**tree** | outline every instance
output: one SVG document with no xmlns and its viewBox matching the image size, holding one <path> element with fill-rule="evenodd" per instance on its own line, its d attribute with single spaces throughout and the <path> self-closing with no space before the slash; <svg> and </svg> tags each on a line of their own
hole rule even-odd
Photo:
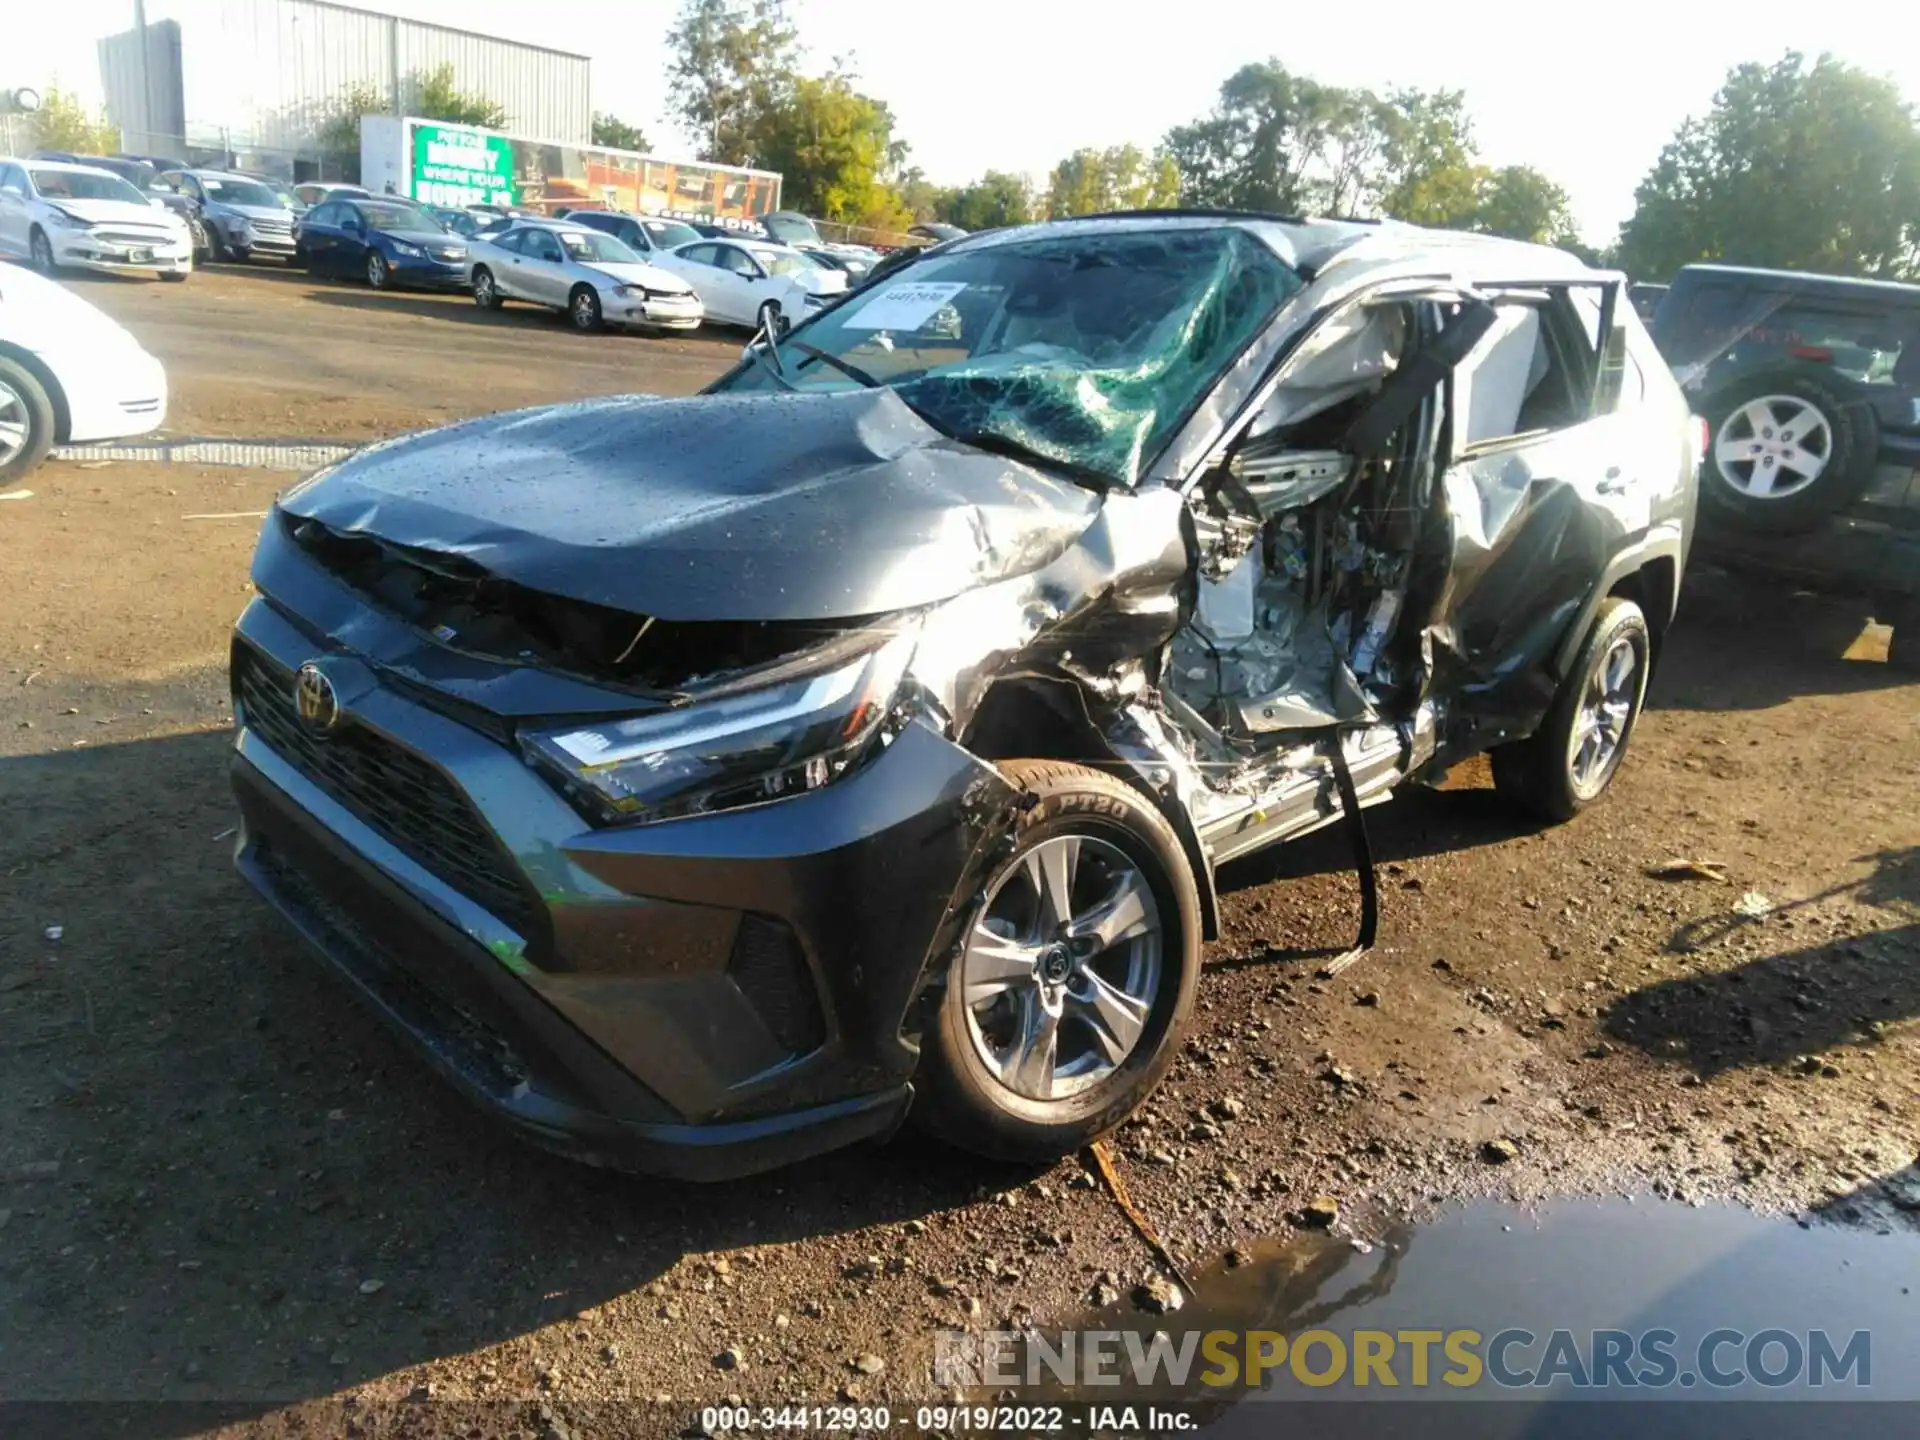
<svg viewBox="0 0 1920 1440">
<path fill-rule="evenodd" d="M 1112 211 L 1166 207 L 1179 202 L 1181 177 L 1172 157 L 1164 152 L 1149 155 L 1132 144 L 1101 150 L 1082 148 L 1056 165 L 1050 175 L 1046 205 L 1048 216 L 1057 217 L 1102 213 Z"/>
<path fill-rule="evenodd" d="M 1537 243 L 1561 245 L 1577 239 L 1567 192 L 1533 167 L 1514 165 L 1495 170 L 1480 168 L 1470 228 L 1486 233 Z"/>
<path fill-rule="evenodd" d="M 1480 176 L 1474 163 L 1474 144 L 1462 91 L 1402 89 L 1388 96 L 1381 114 L 1385 132 L 1378 202 L 1383 213 L 1411 223 L 1449 227 L 1465 224 L 1477 206 Z"/>
<path fill-rule="evenodd" d="M 894 138 L 894 117 L 886 104 L 854 90 L 851 77 L 837 71 L 822 78 L 793 78 L 784 98 L 761 117 L 754 145 L 756 162 L 783 175 L 783 203 L 824 219 L 885 229 L 904 229 L 913 215 L 885 183 L 903 167 L 907 146 Z"/>
<path fill-rule="evenodd" d="M 641 129 L 624 121 L 609 113 L 595 112 L 592 118 L 591 139 L 593 144 L 621 150 L 646 153 L 650 150 L 648 140 Z"/>
<path fill-rule="evenodd" d="M 1920 275 L 1920 129 L 1914 113 L 1894 84 L 1823 54 L 1809 68 L 1802 53 L 1790 52 L 1773 65 L 1746 63 L 1731 70 L 1707 114 L 1684 122 L 1637 189 L 1635 211 L 1620 233 L 1620 263 L 1634 275 L 1663 279 L 1684 264 L 1708 260 L 1880 278 Z"/>
<path fill-rule="evenodd" d="M 502 105 L 481 95 L 463 92 L 455 89 L 453 65 L 448 61 L 428 71 L 414 73 L 410 78 L 408 92 L 411 98 L 408 112 L 423 119 L 495 129 L 502 128 L 506 122 L 506 111 Z"/>
<path fill-rule="evenodd" d="M 380 88 L 368 82 L 356 82 L 349 85 L 324 106 L 314 129 L 314 143 L 321 156 L 323 176 L 357 182 L 360 176 L 360 123 L 362 115 L 389 113 L 389 100 Z"/>
<path fill-rule="evenodd" d="M 1035 215 L 1035 199 L 1032 183 L 1024 176 L 990 169 L 979 180 L 943 193 L 937 208 L 937 218 L 970 231 L 991 229 L 1028 223 Z"/>
<path fill-rule="evenodd" d="M 1245 65 L 1223 84 L 1212 115 L 1168 132 L 1166 147 L 1176 166 L 1181 194 L 1188 204 L 1285 213 L 1307 209 L 1307 173 L 1322 144 L 1332 113 L 1334 96 L 1313 81 L 1292 74 L 1276 60 Z"/>
<path fill-rule="evenodd" d="M 797 34 L 786 13 L 784 0 L 684 0 L 679 20 L 668 36 L 670 105 L 675 116 L 694 137 L 701 158 L 722 163 L 770 165 L 758 148 L 767 117 L 785 102 L 793 88 L 798 52 Z"/>
<path fill-rule="evenodd" d="M 121 148 L 119 130 L 110 123 L 104 108 L 90 116 L 77 96 L 50 86 L 42 95 L 40 109 L 31 115 L 29 133 L 33 148 L 80 154 L 109 154 Z"/>
</svg>

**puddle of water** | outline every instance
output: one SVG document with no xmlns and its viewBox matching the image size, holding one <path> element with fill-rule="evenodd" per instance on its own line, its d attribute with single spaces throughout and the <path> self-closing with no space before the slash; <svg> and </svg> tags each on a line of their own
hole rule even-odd
<svg viewBox="0 0 1920 1440">
<path fill-rule="evenodd" d="M 1176 1313 L 1147 1316 L 1127 1301 L 1086 1317 L 1076 1338 L 1051 1330 L 1023 1338 L 967 1394 L 1029 1404 L 1062 1403 L 1069 1433 L 1152 1433 L 1145 1405 L 1156 1398 L 1218 1436 L 1364 1434 L 1561 1436 L 1572 1435 L 1920 1434 L 1920 1237 L 1763 1218 L 1745 1210 L 1614 1200 L 1559 1203 L 1538 1211 L 1478 1203 L 1363 1248 L 1333 1235 L 1314 1235 L 1249 1251 L 1237 1267 L 1221 1263 L 1192 1276 L 1196 1291 Z M 1118 1384 L 1088 1383 L 1088 1332 L 1107 1332 Z M 1153 1356 L 1157 1333 L 1165 1364 L 1141 1371 L 1136 1356 Z M 1248 1356 L 1267 1360 L 1257 1385 L 1247 1383 Z M 1724 1401 L 1852 1401 L 1767 1407 Z M 1134 1429 L 1111 1408 L 1135 1405 Z"/>
<path fill-rule="evenodd" d="M 242 440 L 215 438 L 185 438 L 167 441 L 141 442 L 137 441 L 57 446 L 51 452 L 52 459 L 67 461 L 129 461 L 227 466 L 261 469 L 308 470 L 340 461 L 359 447 L 314 440 Z"/>
</svg>

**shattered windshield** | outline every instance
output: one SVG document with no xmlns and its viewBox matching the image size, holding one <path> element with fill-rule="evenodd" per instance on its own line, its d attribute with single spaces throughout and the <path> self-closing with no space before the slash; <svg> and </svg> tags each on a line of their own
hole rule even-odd
<svg viewBox="0 0 1920 1440">
<path fill-rule="evenodd" d="M 715 388 L 732 390 L 845 388 L 870 382 L 887 386 L 943 433 L 978 443 L 991 441 L 1128 486 L 1219 375 L 1303 282 L 1258 238 L 1238 228 L 1149 230 L 1040 239 L 931 258 L 825 313 L 779 345 L 779 364 L 744 365 Z"/>
</svg>

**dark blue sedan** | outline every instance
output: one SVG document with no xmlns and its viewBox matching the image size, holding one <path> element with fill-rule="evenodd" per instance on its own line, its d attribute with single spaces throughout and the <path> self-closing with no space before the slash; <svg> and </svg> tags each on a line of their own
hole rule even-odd
<svg viewBox="0 0 1920 1440">
<path fill-rule="evenodd" d="M 363 277 L 375 290 L 399 286 L 464 290 L 467 286 L 468 252 L 465 239 L 446 230 L 429 213 L 409 203 L 370 198 L 333 200 L 315 206 L 300 218 L 295 235 L 296 253 L 312 276 Z"/>
</svg>

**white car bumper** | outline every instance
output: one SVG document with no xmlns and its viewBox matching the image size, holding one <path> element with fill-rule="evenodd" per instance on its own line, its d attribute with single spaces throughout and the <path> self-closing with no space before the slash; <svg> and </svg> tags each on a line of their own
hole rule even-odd
<svg viewBox="0 0 1920 1440">
<path fill-rule="evenodd" d="M 684 296 L 616 297 L 604 305 L 606 317 L 612 323 L 670 329 L 693 330 L 704 320 L 704 307 L 697 297 L 689 294 Z"/>
<path fill-rule="evenodd" d="M 57 264 L 120 273 L 188 273 L 192 267 L 192 243 L 187 237 L 151 237 L 128 233 L 116 233 L 106 226 L 97 231 L 67 230 L 49 232 Z"/>
<path fill-rule="evenodd" d="M 39 353 L 61 386 L 70 422 L 65 439 L 71 443 L 85 443 L 149 433 L 165 422 L 168 398 L 167 376 L 160 362 L 136 345 L 101 346 Z"/>
</svg>

